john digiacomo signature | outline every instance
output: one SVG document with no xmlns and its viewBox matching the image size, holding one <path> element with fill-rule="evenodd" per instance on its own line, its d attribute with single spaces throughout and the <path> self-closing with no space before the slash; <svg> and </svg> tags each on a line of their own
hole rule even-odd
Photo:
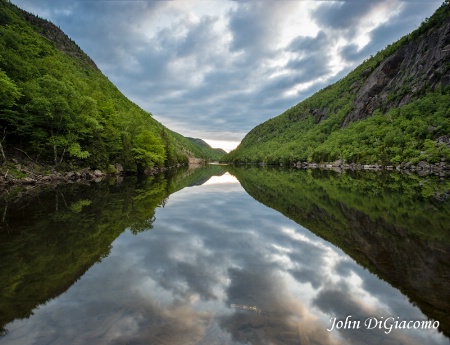
<svg viewBox="0 0 450 345">
<path fill-rule="evenodd" d="M 438 329 L 439 325 L 439 321 L 421 320 L 402 320 L 398 317 L 386 317 L 388 318 L 380 317 L 372 317 L 366 318 L 363 322 L 359 320 L 352 320 L 352 316 L 350 315 L 343 320 L 339 320 L 336 318 L 331 318 L 330 321 L 331 324 L 327 331 L 331 331 L 335 329 L 359 329 L 363 327 L 366 329 L 377 329 L 384 330 L 385 333 L 388 334 L 394 329 Z"/>
</svg>

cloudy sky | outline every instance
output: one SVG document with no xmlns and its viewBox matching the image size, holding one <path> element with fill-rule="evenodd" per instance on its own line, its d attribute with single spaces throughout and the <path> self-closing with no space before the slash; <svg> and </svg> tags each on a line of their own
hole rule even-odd
<svg viewBox="0 0 450 345">
<path fill-rule="evenodd" d="M 68 34 L 96 63 L 103 72 L 125 95 L 144 109 L 151 112 L 158 121 L 181 134 L 205 139 L 215 147 L 222 147 L 228 150 L 239 142 L 247 132 L 260 123 L 281 113 L 325 86 L 341 78 L 365 59 L 416 28 L 440 6 L 442 0 L 405 1 L 393 0 L 327 1 L 188 1 L 39 0 L 10 0 L 20 7 L 52 21 Z"/>
</svg>

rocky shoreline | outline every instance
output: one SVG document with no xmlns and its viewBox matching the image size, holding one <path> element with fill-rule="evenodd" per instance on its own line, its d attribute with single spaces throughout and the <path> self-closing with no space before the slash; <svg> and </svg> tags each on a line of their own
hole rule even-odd
<svg viewBox="0 0 450 345">
<path fill-rule="evenodd" d="M 421 176 L 434 175 L 442 177 L 450 177 L 450 165 L 446 163 L 443 159 L 440 163 L 430 163 L 423 161 L 419 161 L 416 165 L 410 162 L 393 166 L 395 165 L 367 164 L 357 164 L 355 163 L 349 164 L 338 161 L 331 163 L 320 163 L 298 162 L 293 164 L 294 167 L 306 169 L 307 168 L 315 168 L 330 169 L 338 171 L 347 170 L 390 170 L 390 171 L 394 170 L 406 173 L 416 173 Z"/>
<path fill-rule="evenodd" d="M 108 177 L 120 177 L 128 175 L 120 164 L 115 164 L 112 171 L 107 172 L 96 169 L 85 168 L 77 171 L 58 171 L 54 169 L 47 173 L 38 172 L 29 166 L 21 164 L 16 161 L 14 167 L 16 172 L 22 173 L 23 177 L 15 177 L 7 170 L 0 173 L 0 192 L 4 191 L 13 186 L 27 186 L 31 187 L 40 185 L 64 183 L 71 183 L 79 181 L 94 182 L 99 182 Z M 343 163 L 339 160 L 335 162 L 316 163 L 306 162 L 298 162 L 293 164 L 293 168 L 304 169 L 327 169 L 339 172 L 346 170 L 367 170 L 378 171 L 382 170 L 395 171 L 408 174 L 415 173 L 421 176 L 435 175 L 444 178 L 450 177 L 450 164 L 443 160 L 439 163 L 430 163 L 423 161 L 419 161 L 416 165 L 410 162 L 394 166 L 392 165 Z M 154 175 L 171 169 L 176 167 L 159 167 L 148 169 L 143 173 L 146 175 Z M 180 165 L 175 166 L 180 168 Z"/>
<path fill-rule="evenodd" d="M 0 193 L 16 186 L 23 186 L 27 189 L 43 185 L 64 183 L 85 182 L 93 182 L 97 183 L 108 177 L 113 177 L 120 178 L 130 174 L 126 172 L 120 164 L 115 164 L 113 170 L 108 172 L 102 171 L 98 169 L 94 169 L 86 168 L 75 171 L 58 171 L 54 169 L 47 173 L 38 172 L 30 168 L 29 166 L 21 164 L 16 161 L 15 162 L 14 170 L 24 175 L 23 177 L 14 177 L 8 168 L 6 172 L 0 173 Z M 154 175 L 176 167 L 158 167 L 156 168 L 150 168 L 145 171 L 143 175 Z M 179 167 L 180 165 L 175 166 Z"/>
<path fill-rule="evenodd" d="M 324 169 L 333 170 L 339 172 L 347 170 L 364 170 L 379 171 L 383 170 L 392 171 L 397 171 L 403 173 L 410 174 L 415 173 L 421 176 L 435 175 L 444 178 L 450 177 L 450 165 L 444 159 L 439 163 L 430 163 L 423 161 L 419 161 L 416 165 L 410 162 L 402 164 L 396 165 L 366 164 L 356 163 L 343 163 L 339 160 L 335 162 L 316 163 L 308 162 L 296 162 L 289 166 L 300 169 Z M 271 166 L 278 166 L 282 167 L 287 165 L 282 163 L 278 164 L 254 163 L 234 163 L 237 165 L 248 165 Z"/>
</svg>

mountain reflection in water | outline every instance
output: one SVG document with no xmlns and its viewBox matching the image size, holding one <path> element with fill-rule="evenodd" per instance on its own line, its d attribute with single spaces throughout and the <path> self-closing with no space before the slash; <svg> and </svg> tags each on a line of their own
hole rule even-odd
<svg viewBox="0 0 450 345">
<path fill-rule="evenodd" d="M 382 329 L 344 329 L 328 331 L 333 317 L 343 320 L 350 314 L 353 320 L 364 320 L 369 317 L 398 317 L 402 320 L 427 320 L 426 316 L 399 291 L 364 268 L 340 249 L 274 210 L 254 200 L 232 175 L 214 170 L 215 177 L 199 187 L 192 176 L 189 183 L 177 182 L 178 188 L 169 177 L 154 179 L 157 186 L 142 182 L 135 184 L 136 188 L 124 188 L 127 198 L 119 193 L 112 199 L 120 200 L 114 208 L 117 226 L 128 230 L 113 237 L 110 252 L 91 267 L 61 295 L 36 308 L 29 318 L 8 323 L 4 326 L 9 332 L 0 339 L 1 344 L 245 344 L 450 344 L 450 340 L 435 330 L 393 330 L 388 334 Z M 76 209 L 79 220 L 71 218 L 71 222 L 82 222 L 97 203 L 95 191 L 115 190 L 119 186 L 101 187 L 93 186 L 91 203 Z M 8 296 L 12 305 L 19 303 L 20 293 L 11 283 Z M 234 174 L 248 187 L 251 182 L 248 176 L 233 170 Z M 32 261 L 37 270 L 45 270 L 37 258 Z M 257 187 L 263 192 L 268 186 L 261 180 Z M 97 237 L 104 233 L 94 227 Z M 100 211 L 96 210 L 95 215 L 102 219 Z M 147 207 L 136 207 L 141 201 Z M 71 194 L 74 202 L 78 199 L 75 194 Z M 178 190 L 184 185 L 192 187 Z"/>
</svg>

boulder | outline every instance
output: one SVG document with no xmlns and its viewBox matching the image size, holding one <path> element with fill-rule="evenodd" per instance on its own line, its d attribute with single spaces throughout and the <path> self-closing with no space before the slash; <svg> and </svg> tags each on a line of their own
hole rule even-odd
<svg viewBox="0 0 450 345">
<path fill-rule="evenodd" d="M 431 167 L 430 166 L 427 162 L 421 161 L 417 164 L 417 169 L 420 170 L 427 170 Z"/>
<path fill-rule="evenodd" d="M 31 178 L 27 177 L 23 179 L 24 183 L 27 184 L 35 184 L 36 182 L 37 181 Z"/>
<path fill-rule="evenodd" d="M 114 166 L 117 174 L 122 174 L 124 171 L 124 169 L 122 165 L 118 163 L 117 162 Z"/>
</svg>

